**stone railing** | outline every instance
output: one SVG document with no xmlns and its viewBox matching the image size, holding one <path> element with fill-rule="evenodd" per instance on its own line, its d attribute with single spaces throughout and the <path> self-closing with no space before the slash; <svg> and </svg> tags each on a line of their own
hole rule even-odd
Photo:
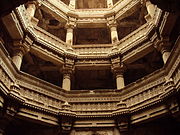
<svg viewBox="0 0 180 135">
<path fill-rule="evenodd" d="M 108 54 L 110 49 L 112 46 L 111 44 L 97 44 L 93 45 L 74 45 L 73 48 L 75 51 L 77 55 L 103 55 Z"/>
<path fill-rule="evenodd" d="M 115 111 L 116 109 L 117 102 L 99 102 L 95 103 L 97 102 L 93 102 L 91 103 L 72 103 L 72 111 L 75 112 L 78 117 L 93 117 L 91 116 L 96 117 L 102 116 L 112 115 L 112 111 Z"/>
<path fill-rule="evenodd" d="M 44 1 L 40 1 L 43 7 L 46 7 L 49 11 L 49 12 L 53 14 L 53 17 L 54 15 L 57 19 L 60 18 L 65 20 L 69 19 L 67 17 L 67 13 L 70 11 L 69 6 L 68 6 L 61 1 L 59 0 L 48 0 Z"/>
<path fill-rule="evenodd" d="M 50 48 L 54 48 L 56 50 L 62 52 L 60 51 L 65 51 L 67 48 L 67 44 L 55 36 L 46 31 L 39 27 L 34 27 L 34 32 L 36 35 L 38 41 L 42 42 L 42 44 L 49 44 L 48 48 L 49 47 Z"/>
<path fill-rule="evenodd" d="M 143 25 L 128 35 L 122 39 L 117 43 L 117 48 L 121 50 L 121 52 L 124 52 L 135 46 L 135 44 L 138 42 L 136 41 L 140 41 L 144 38 L 146 38 L 147 34 L 148 30 L 149 32 L 150 27 L 148 23 L 147 23 Z"/>
<path fill-rule="evenodd" d="M 163 92 L 163 85 L 165 82 L 164 74 L 164 70 L 160 69 L 161 70 L 156 71 L 153 73 L 149 75 L 142 78 L 126 87 L 124 90 L 122 97 L 122 101 L 126 103 L 128 108 L 133 112 L 151 105 L 152 104 L 159 101 L 160 100 L 160 96 Z"/>
<path fill-rule="evenodd" d="M 117 2 L 112 9 L 114 12 L 115 10 L 116 15 L 115 16 L 116 19 L 120 18 L 118 19 L 122 18 L 120 19 L 124 18 L 129 10 L 134 8 L 134 7 L 140 3 L 140 0 L 124 0 Z"/>
</svg>

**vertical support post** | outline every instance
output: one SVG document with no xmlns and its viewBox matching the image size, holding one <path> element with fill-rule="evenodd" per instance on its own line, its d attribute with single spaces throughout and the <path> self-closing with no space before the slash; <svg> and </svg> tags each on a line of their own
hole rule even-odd
<svg viewBox="0 0 180 135">
<path fill-rule="evenodd" d="M 70 74 L 64 73 L 63 77 L 63 81 L 62 88 L 68 91 L 70 91 L 71 87 L 71 79 Z"/>
<path fill-rule="evenodd" d="M 119 41 L 118 36 L 117 27 L 117 23 L 114 16 L 114 13 L 109 13 L 111 14 L 107 15 L 107 25 L 110 29 L 111 35 L 111 42 L 114 43 L 118 41 Z"/>
<path fill-rule="evenodd" d="M 107 0 L 107 7 L 110 8 L 113 6 L 113 0 Z"/>
<path fill-rule="evenodd" d="M 112 66 L 111 64 L 111 69 L 116 78 L 116 83 L 117 89 L 121 89 L 125 87 L 124 78 L 123 74 L 125 70 L 125 67 L 123 63 L 122 64 L 119 56 L 117 56 L 111 59 Z"/>
<path fill-rule="evenodd" d="M 76 7 L 76 0 L 70 0 L 69 7 L 73 8 L 74 10 Z"/>
<path fill-rule="evenodd" d="M 29 16 L 29 20 L 30 20 L 34 17 L 36 9 L 36 5 L 35 1 L 30 1 L 32 2 L 28 2 L 27 7 L 27 12 Z"/>
</svg>

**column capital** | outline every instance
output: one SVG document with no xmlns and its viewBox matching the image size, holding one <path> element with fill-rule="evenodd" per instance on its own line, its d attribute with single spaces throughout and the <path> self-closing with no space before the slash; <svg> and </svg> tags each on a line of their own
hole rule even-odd
<svg viewBox="0 0 180 135">
<path fill-rule="evenodd" d="M 76 20 L 77 16 L 72 13 L 68 13 L 68 17 L 69 15 L 68 19 L 67 24 L 66 22 L 65 28 L 68 29 L 70 28 L 73 29 L 76 27 L 76 23 L 77 19 Z"/>
<path fill-rule="evenodd" d="M 39 0 L 31 0 L 33 1 L 28 1 L 27 3 L 27 7 L 29 5 L 34 5 L 35 7 L 39 7 L 41 4 Z"/>
<path fill-rule="evenodd" d="M 30 43 L 29 45 L 28 41 L 24 40 L 15 40 L 17 41 L 13 41 L 13 49 L 15 53 L 18 52 L 22 53 L 22 55 L 23 55 L 28 52 L 30 51 Z"/>
<path fill-rule="evenodd" d="M 120 75 L 123 75 L 124 71 L 125 73 L 126 68 L 125 64 L 121 62 L 121 60 L 120 56 L 118 57 L 112 58 L 111 61 L 111 68 L 112 72 L 116 75 L 116 77 Z"/>
<path fill-rule="evenodd" d="M 170 50 L 171 43 L 169 42 L 169 38 L 163 38 L 161 39 L 156 39 L 154 43 L 154 47 L 163 54 L 165 52 L 169 52 Z"/>
<path fill-rule="evenodd" d="M 112 15 L 112 12 L 109 16 L 108 14 L 106 19 L 107 21 L 107 26 L 111 28 L 113 27 L 117 27 L 117 22 L 115 18 L 114 13 Z"/>
<path fill-rule="evenodd" d="M 69 77 L 69 79 L 71 75 L 72 75 L 74 71 L 74 60 L 73 59 L 65 58 L 65 62 L 61 70 L 64 75 L 64 77 Z"/>
</svg>

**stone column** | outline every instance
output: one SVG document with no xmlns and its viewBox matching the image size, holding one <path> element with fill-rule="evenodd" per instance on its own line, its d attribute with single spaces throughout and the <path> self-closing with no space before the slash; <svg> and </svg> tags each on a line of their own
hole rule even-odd
<svg viewBox="0 0 180 135">
<path fill-rule="evenodd" d="M 111 27 L 110 25 L 111 37 L 111 42 L 114 43 L 118 41 L 120 39 L 118 39 L 117 26 L 116 25 L 112 25 Z"/>
<path fill-rule="evenodd" d="M 72 27 L 68 27 L 67 29 L 66 38 L 66 43 L 70 44 L 71 46 L 73 43 L 73 28 Z"/>
<path fill-rule="evenodd" d="M 164 64 L 166 63 L 170 55 L 170 47 L 171 45 L 168 38 L 164 38 L 162 39 L 156 39 L 155 43 L 154 41 L 154 46 L 157 50 L 161 52 L 162 56 L 162 57 Z"/>
<path fill-rule="evenodd" d="M 22 49 L 18 48 L 20 49 L 16 49 L 12 58 L 13 63 L 15 64 L 18 70 L 20 70 L 20 68 L 21 66 L 24 53 Z"/>
<path fill-rule="evenodd" d="M 107 7 L 110 8 L 113 6 L 113 0 L 107 0 Z"/>
<path fill-rule="evenodd" d="M 0 109 L 3 108 L 4 104 L 4 99 L 0 94 Z"/>
<path fill-rule="evenodd" d="M 66 36 L 66 43 L 70 44 L 71 46 L 73 43 L 73 31 L 76 26 L 76 18 L 74 17 L 69 17 L 69 19 L 65 27 L 66 27 L 67 31 Z"/>
<path fill-rule="evenodd" d="M 116 81 L 117 89 L 121 89 L 124 88 L 125 85 L 124 82 L 123 72 L 116 75 Z"/>
<path fill-rule="evenodd" d="M 63 79 L 62 88 L 68 91 L 70 91 L 71 87 L 71 74 L 65 73 L 63 75 Z"/>
<path fill-rule="evenodd" d="M 125 70 L 125 65 L 124 67 L 123 63 L 120 62 L 120 57 L 119 56 L 111 59 L 112 65 L 111 67 L 112 71 L 116 78 L 116 83 L 117 89 L 121 89 L 124 88 L 125 85 L 124 80 L 123 74 Z"/>
<path fill-rule="evenodd" d="M 32 40 L 30 39 L 28 38 L 30 37 L 25 37 L 25 39 L 18 41 L 14 41 L 13 46 L 13 53 L 12 60 L 13 62 L 16 66 L 19 71 L 22 63 L 22 61 L 23 57 L 25 53 L 27 53 L 30 49 L 30 45 L 32 44 Z"/>
<path fill-rule="evenodd" d="M 34 16 L 35 15 L 36 5 L 35 1 L 30 1 L 29 3 L 28 1 L 27 8 L 27 13 L 29 16 L 30 21 Z"/>
<path fill-rule="evenodd" d="M 120 133 L 118 129 L 116 128 L 114 128 L 114 132 L 113 135 L 120 135 Z"/>
<path fill-rule="evenodd" d="M 107 17 L 107 25 L 110 29 L 111 35 L 111 42 L 114 43 L 118 41 L 119 41 L 118 36 L 117 29 L 117 25 L 114 15 L 111 15 Z M 109 13 L 112 14 L 114 13 Z"/>
<path fill-rule="evenodd" d="M 153 18 L 155 10 L 155 5 L 154 5 L 149 1 L 151 0 L 146 0 L 146 6 L 148 13 L 149 14 L 151 18 Z"/>
<path fill-rule="evenodd" d="M 162 58 L 165 65 L 165 63 L 166 63 L 170 55 L 170 52 L 168 48 L 164 47 L 161 49 Z"/>
<path fill-rule="evenodd" d="M 73 8 L 74 10 L 76 6 L 76 0 L 70 0 L 69 5 L 69 7 Z"/>
<path fill-rule="evenodd" d="M 71 87 L 71 77 L 73 73 L 74 69 L 74 60 L 69 58 L 66 58 L 64 64 L 64 65 L 61 70 L 62 74 L 63 72 L 63 77 L 62 88 L 68 91 L 70 91 Z"/>
</svg>

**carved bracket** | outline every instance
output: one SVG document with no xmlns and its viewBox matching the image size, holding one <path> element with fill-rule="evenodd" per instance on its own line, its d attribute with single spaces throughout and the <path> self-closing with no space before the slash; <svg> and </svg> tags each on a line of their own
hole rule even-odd
<svg viewBox="0 0 180 135">
<path fill-rule="evenodd" d="M 170 51 L 170 48 L 171 44 L 169 40 L 169 38 L 165 38 L 159 39 L 157 38 L 154 44 L 154 47 L 159 51 L 162 53 L 165 51 Z"/>
<path fill-rule="evenodd" d="M 73 59 L 65 58 L 65 60 L 63 61 L 65 61 L 63 66 L 61 70 L 63 74 L 71 74 L 69 75 L 73 74 L 74 70 L 74 60 Z"/>
<path fill-rule="evenodd" d="M 126 68 L 125 64 L 121 62 L 121 60 L 120 56 L 116 57 L 111 59 L 111 65 L 112 63 L 111 68 L 112 72 L 116 75 L 123 74 L 126 69 Z"/>
</svg>

